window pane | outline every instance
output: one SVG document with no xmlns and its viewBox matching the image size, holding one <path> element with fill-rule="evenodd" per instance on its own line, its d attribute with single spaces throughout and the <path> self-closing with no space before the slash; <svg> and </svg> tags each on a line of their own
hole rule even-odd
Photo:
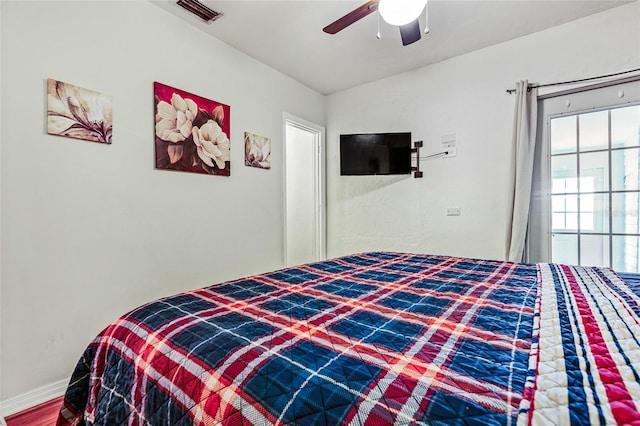
<svg viewBox="0 0 640 426">
<path fill-rule="evenodd" d="M 608 149 L 608 110 L 579 115 L 579 149 L 581 152 L 599 149 Z"/>
<path fill-rule="evenodd" d="M 568 178 L 566 179 L 565 180 L 565 188 L 566 192 L 570 193 L 574 193 L 578 192 L 578 179 L 576 178 Z"/>
<path fill-rule="evenodd" d="M 594 218 L 594 214 L 591 212 L 581 212 L 580 215 L 580 227 L 582 232 L 595 232 Z"/>
<path fill-rule="evenodd" d="M 588 177 L 581 177 L 580 180 L 580 192 L 593 192 L 595 191 L 594 180 L 592 177 L 586 176 Z"/>
<path fill-rule="evenodd" d="M 580 154 L 580 171 L 581 181 L 584 179 L 590 178 L 592 182 L 587 186 L 593 191 L 608 191 L 609 187 L 608 183 L 609 177 L 609 170 L 608 151 L 583 154 Z M 580 188 L 580 192 L 584 192 L 582 188 Z"/>
<path fill-rule="evenodd" d="M 612 236 L 613 260 L 613 269 L 622 272 L 640 272 L 639 266 L 640 266 L 639 250 L 640 238 L 633 236 Z"/>
<path fill-rule="evenodd" d="M 582 212 L 593 212 L 595 208 L 595 198 L 594 194 L 585 194 L 581 196 L 580 197 L 580 208 Z"/>
<path fill-rule="evenodd" d="M 577 192 L 577 158 L 575 154 L 570 155 L 552 156 L 551 159 L 552 192 L 556 193 Z"/>
<path fill-rule="evenodd" d="M 554 118 L 550 120 L 551 132 L 551 153 L 554 154 L 576 152 L 577 150 L 576 125 L 576 115 L 571 116 Z"/>
<path fill-rule="evenodd" d="M 551 192 L 554 193 L 563 193 L 567 192 L 565 188 L 566 180 L 564 179 L 552 179 L 552 188 Z"/>
<path fill-rule="evenodd" d="M 609 233 L 609 199 L 608 194 L 582 194 L 580 197 L 580 228 L 582 232 L 586 232 Z"/>
<path fill-rule="evenodd" d="M 614 109 L 611 110 L 611 122 L 612 144 L 612 148 L 635 146 L 640 145 L 640 105 Z"/>
<path fill-rule="evenodd" d="M 573 234 L 552 234 L 552 262 L 556 263 L 571 264 L 578 264 L 578 258 L 577 235 Z"/>
<path fill-rule="evenodd" d="M 565 212 L 566 210 L 566 197 L 564 196 L 553 196 L 552 199 L 552 212 Z"/>
<path fill-rule="evenodd" d="M 639 220 L 638 213 L 640 209 L 640 200 L 638 192 L 632 192 L 630 193 L 620 193 L 612 194 L 612 232 L 617 233 L 631 233 L 635 234 L 640 233 Z"/>
<path fill-rule="evenodd" d="M 566 214 L 564 213 L 552 213 L 552 225 L 553 229 L 562 230 L 566 229 Z"/>
<path fill-rule="evenodd" d="M 612 190 L 636 190 L 640 189 L 639 178 L 640 149 L 636 148 L 630 148 L 632 149 L 613 150 L 611 151 L 612 159 Z"/>
<path fill-rule="evenodd" d="M 555 230 L 568 230 L 577 231 L 577 226 L 578 215 L 577 212 L 577 195 L 552 195 L 552 228 Z M 573 206 L 573 208 L 569 210 L 568 206 Z"/>
<path fill-rule="evenodd" d="M 594 266 L 609 267 L 609 235 L 580 235 L 580 249 L 581 255 L 580 264 L 587 266 Z"/>
</svg>

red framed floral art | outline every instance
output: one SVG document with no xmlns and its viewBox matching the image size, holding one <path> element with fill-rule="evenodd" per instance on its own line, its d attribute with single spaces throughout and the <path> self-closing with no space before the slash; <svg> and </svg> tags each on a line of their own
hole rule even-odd
<svg viewBox="0 0 640 426">
<path fill-rule="evenodd" d="M 155 144 L 156 168 L 160 169 L 225 176 L 230 176 L 230 106 L 156 82 L 154 82 L 155 108 Z"/>
</svg>

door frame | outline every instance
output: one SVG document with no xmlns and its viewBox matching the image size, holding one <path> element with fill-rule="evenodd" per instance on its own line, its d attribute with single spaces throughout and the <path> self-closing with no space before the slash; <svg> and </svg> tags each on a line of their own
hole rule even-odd
<svg viewBox="0 0 640 426">
<path fill-rule="evenodd" d="M 552 240 L 551 189 L 550 136 L 550 120 L 557 117 L 575 115 L 581 113 L 612 109 L 618 107 L 635 105 L 640 102 L 640 75 L 563 91 L 538 96 L 538 116 L 533 183 L 526 246 L 527 262 L 552 262 Z"/>
<path fill-rule="evenodd" d="M 283 210 L 284 264 L 289 267 L 288 254 L 288 249 L 287 198 L 287 163 L 286 159 L 287 135 L 287 127 L 290 126 L 311 133 L 314 140 L 314 194 L 315 250 L 315 261 L 324 260 L 326 257 L 326 178 L 325 155 L 325 128 L 317 124 L 313 123 L 291 114 L 284 112 L 282 129 L 283 133 Z"/>
</svg>

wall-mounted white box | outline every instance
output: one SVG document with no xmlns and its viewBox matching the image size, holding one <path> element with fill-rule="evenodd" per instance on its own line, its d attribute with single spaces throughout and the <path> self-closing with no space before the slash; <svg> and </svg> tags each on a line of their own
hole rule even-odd
<svg viewBox="0 0 640 426">
<path fill-rule="evenodd" d="M 443 158 L 457 157 L 456 138 L 456 133 L 444 135 L 442 137 L 442 143 L 443 151 L 448 153 L 443 156 Z"/>
</svg>

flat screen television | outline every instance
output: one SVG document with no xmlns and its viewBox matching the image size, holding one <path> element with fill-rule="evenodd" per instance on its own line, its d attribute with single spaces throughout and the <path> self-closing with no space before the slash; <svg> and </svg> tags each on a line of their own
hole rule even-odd
<svg viewBox="0 0 640 426">
<path fill-rule="evenodd" d="M 352 134 L 340 135 L 340 169 L 341 175 L 399 175 L 411 173 L 411 132 L 400 133 Z"/>
</svg>

